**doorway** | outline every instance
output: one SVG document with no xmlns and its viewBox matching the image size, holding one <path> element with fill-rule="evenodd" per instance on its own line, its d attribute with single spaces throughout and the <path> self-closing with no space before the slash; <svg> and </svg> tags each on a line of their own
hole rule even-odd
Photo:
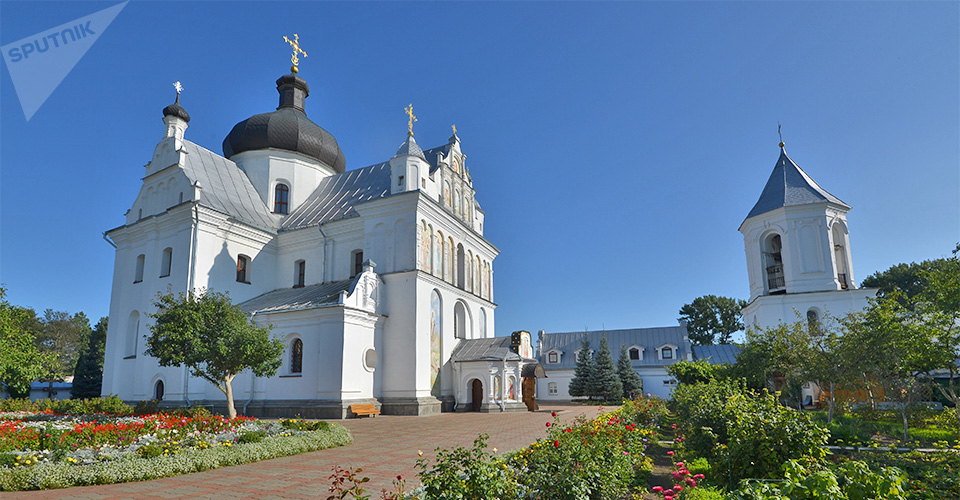
<svg viewBox="0 0 960 500">
<path fill-rule="evenodd" d="M 472 411 L 480 411 L 481 406 L 483 398 L 483 391 L 482 382 L 478 379 L 474 379 L 472 383 Z"/>
</svg>

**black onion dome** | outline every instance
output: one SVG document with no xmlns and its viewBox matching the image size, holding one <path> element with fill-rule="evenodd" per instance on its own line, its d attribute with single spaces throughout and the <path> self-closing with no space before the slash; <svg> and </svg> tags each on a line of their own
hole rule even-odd
<svg viewBox="0 0 960 500">
<path fill-rule="evenodd" d="M 190 117 L 186 110 L 180 105 L 179 98 L 179 94 L 178 92 L 175 103 L 167 106 L 162 111 L 164 116 L 176 116 L 182 119 L 186 122 L 190 122 Z"/>
<path fill-rule="evenodd" d="M 305 80 L 296 75 L 288 74 L 277 80 L 277 88 L 280 95 L 280 103 L 276 111 L 255 115 L 236 124 L 223 142 L 223 154 L 228 158 L 245 151 L 274 148 L 297 152 L 316 159 L 333 168 L 337 173 L 345 172 L 345 157 L 334 136 L 310 120 L 304 112 L 304 101 L 310 92 Z"/>
</svg>

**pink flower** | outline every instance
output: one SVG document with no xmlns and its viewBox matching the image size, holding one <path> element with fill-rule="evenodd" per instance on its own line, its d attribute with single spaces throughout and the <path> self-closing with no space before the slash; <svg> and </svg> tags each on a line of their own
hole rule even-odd
<svg viewBox="0 0 960 500">
<path fill-rule="evenodd" d="M 684 466 L 684 462 L 677 462 L 676 465 L 678 467 L 683 468 Z"/>
<path fill-rule="evenodd" d="M 627 451 L 623 451 L 624 456 L 625 455 L 629 455 L 629 452 Z"/>
<path fill-rule="evenodd" d="M 652 488 L 652 492 L 660 492 L 664 491 L 662 486 L 655 486 Z"/>
<path fill-rule="evenodd" d="M 697 483 L 694 479 L 690 478 L 686 478 L 685 481 L 688 486 L 692 488 L 695 487 L 696 487 Z"/>
<path fill-rule="evenodd" d="M 672 488 L 678 492 L 682 491 L 683 489 L 684 488 L 680 485 L 676 485 Z"/>
<path fill-rule="evenodd" d="M 693 476 L 693 478 L 698 480 L 706 478 L 704 474 L 697 474 Z"/>
<path fill-rule="evenodd" d="M 669 451 L 668 450 L 667 455 L 672 456 L 674 455 L 674 452 L 673 451 Z"/>
</svg>

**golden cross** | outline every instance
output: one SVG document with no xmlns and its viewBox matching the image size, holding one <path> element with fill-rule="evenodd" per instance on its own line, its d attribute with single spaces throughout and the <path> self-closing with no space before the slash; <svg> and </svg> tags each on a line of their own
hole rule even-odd
<svg viewBox="0 0 960 500">
<path fill-rule="evenodd" d="M 173 85 L 175 88 L 177 92 L 178 98 L 183 89 L 182 85 L 180 81 L 176 81 Z"/>
<path fill-rule="evenodd" d="M 456 135 L 457 129 L 455 124 L 452 125 L 453 134 Z"/>
<path fill-rule="evenodd" d="M 283 37 L 286 42 L 292 46 L 293 51 L 291 59 L 292 64 L 291 71 L 294 73 L 298 72 L 298 66 L 299 60 L 298 53 L 302 54 L 304 58 L 309 56 L 300 48 L 299 43 L 298 34 L 295 33 L 294 38 L 292 41 L 286 36 Z"/>
<path fill-rule="evenodd" d="M 418 121 L 416 117 L 413 112 L 412 103 L 407 106 L 404 111 L 405 111 L 409 118 L 408 123 L 408 135 L 413 137 L 413 123 Z"/>
</svg>

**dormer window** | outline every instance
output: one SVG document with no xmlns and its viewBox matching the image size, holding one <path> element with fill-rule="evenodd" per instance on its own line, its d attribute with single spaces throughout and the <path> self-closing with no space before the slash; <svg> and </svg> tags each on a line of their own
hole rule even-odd
<svg viewBox="0 0 960 500">
<path fill-rule="evenodd" d="M 670 347 L 664 347 L 661 351 L 662 359 L 673 359 L 674 355 L 673 353 L 673 349 Z"/>
<path fill-rule="evenodd" d="M 275 188 L 274 213 L 281 214 L 288 214 L 289 192 L 289 188 L 286 184 L 278 183 Z"/>
<path fill-rule="evenodd" d="M 676 359 L 678 346 L 670 344 L 665 344 L 656 348 L 659 360 L 671 360 Z"/>
<path fill-rule="evenodd" d="M 632 360 L 641 360 L 641 351 L 638 347 L 634 347 L 629 349 L 628 354 L 629 352 L 629 359 Z"/>
<path fill-rule="evenodd" d="M 553 364 L 559 363 L 559 357 L 560 359 L 559 353 L 555 351 L 552 351 L 548 353 L 547 360 L 548 363 Z"/>
<path fill-rule="evenodd" d="M 239 255 L 237 262 L 237 276 L 236 281 L 249 284 L 249 274 L 250 258 L 244 255 Z"/>
</svg>

